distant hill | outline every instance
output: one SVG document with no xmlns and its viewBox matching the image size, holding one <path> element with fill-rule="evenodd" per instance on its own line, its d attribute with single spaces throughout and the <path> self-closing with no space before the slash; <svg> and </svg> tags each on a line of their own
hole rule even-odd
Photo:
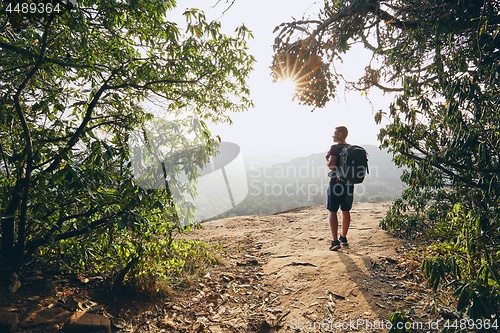
<svg viewBox="0 0 500 333">
<path fill-rule="evenodd" d="M 325 152 L 302 157 L 293 158 L 287 162 L 269 165 L 267 158 L 265 164 L 257 160 L 245 160 L 247 170 L 248 194 L 245 199 L 234 208 L 215 218 L 253 214 L 267 214 L 279 212 L 294 208 L 322 204 L 326 203 L 326 191 L 330 180 L 327 175 L 328 171 L 325 161 Z M 371 145 L 363 145 L 368 153 L 369 173 L 363 183 L 355 186 L 355 200 L 359 202 L 374 202 L 391 200 L 401 195 L 403 185 L 400 179 L 401 171 L 395 166 L 389 153 Z"/>
</svg>

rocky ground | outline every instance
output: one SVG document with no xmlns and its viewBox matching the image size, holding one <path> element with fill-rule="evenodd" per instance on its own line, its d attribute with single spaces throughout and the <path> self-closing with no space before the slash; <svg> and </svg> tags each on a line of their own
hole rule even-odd
<svg viewBox="0 0 500 333">
<path fill-rule="evenodd" d="M 407 331 L 437 331 L 442 328 L 443 320 L 453 316 L 453 311 L 439 302 L 416 273 L 420 264 L 415 245 L 391 236 L 377 226 L 390 204 L 356 203 L 352 211 L 351 229 L 348 235 L 350 246 L 334 252 L 328 250 L 330 237 L 326 211 L 323 206 L 307 207 L 272 215 L 237 217 L 208 222 L 201 229 L 187 234 L 188 238 L 221 243 L 227 252 L 221 259 L 224 264 L 212 267 L 189 291 L 158 300 L 150 297 L 124 294 L 118 297 L 110 297 L 102 277 L 60 276 L 34 270 L 19 277 L 21 287 L 13 294 L 4 289 L 0 294 L 0 332 L 160 332 L 371 332 L 388 332 L 390 314 L 403 310 L 409 319 Z"/>
</svg>

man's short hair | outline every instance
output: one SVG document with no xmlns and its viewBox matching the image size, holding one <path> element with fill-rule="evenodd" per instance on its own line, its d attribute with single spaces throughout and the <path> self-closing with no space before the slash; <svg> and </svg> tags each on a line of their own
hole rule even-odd
<svg viewBox="0 0 500 333">
<path fill-rule="evenodd" d="M 342 134 L 343 138 L 346 138 L 348 135 L 348 129 L 344 126 L 339 126 L 335 128 L 338 132 Z"/>
</svg>

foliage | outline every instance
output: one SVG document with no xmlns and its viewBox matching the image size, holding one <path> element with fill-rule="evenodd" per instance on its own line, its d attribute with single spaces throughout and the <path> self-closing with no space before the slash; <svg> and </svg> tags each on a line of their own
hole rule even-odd
<svg viewBox="0 0 500 333">
<path fill-rule="evenodd" d="M 335 85 L 332 81 L 332 78 L 327 66 L 323 61 L 324 45 L 320 43 L 312 36 L 300 41 L 300 39 L 290 44 L 289 38 L 285 41 L 281 42 L 274 47 L 275 54 L 271 68 L 274 82 L 280 80 L 284 81 L 291 80 L 296 86 L 293 98 L 297 98 L 299 104 L 310 105 L 317 107 L 324 107 L 329 98 L 335 96 Z"/>
<path fill-rule="evenodd" d="M 408 331 L 408 327 L 411 327 L 411 322 L 410 324 L 409 319 L 403 311 L 396 311 L 398 312 L 391 313 L 389 320 L 391 324 L 391 329 L 390 327 L 389 333 L 405 333 Z"/>
<path fill-rule="evenodd" d="M 312 35 L 319 44 L 328 45 L 325 60 L 331 65 L 332 81 L 343 77 L 334 71 L 334 61 L 340 61 L 353 43 L 360 43 L 373 52 L 373 59 L 365 68 L 365 75 L 356 82 L 351 82 L 350 87 L 364 91 L 374 87 L 397 93 L 394 101 L 387 112 L 379 111 L 375 117 L 378 123 L 385 117 L 391 122 L 379 134 L 381 146 L 390 150 L 397 165 L 403 168 L 402 180 L 408 185 L 400 199 L 395 202 L 382 224 L 388 230 L 421 239 L 432 237 L 444 251 L 426 261 L 422 268 L 435 288 L 448 277 L 457 279 L 458 310 L 465 311 L 472 319 L 490 317 L 500 312 L 498 276 L 500 263 L 500 181 L 500 135 L 498 102 L 500 98 L 500 52 L 498 48 L 500 37 L 500 2 L 471 0 L 465 1 L 434 0 L 418 1 L 370 1 L 327 1 L 317 20 L 303 20 L 282 25 L 276 44 L 279 49 L 288 39 L 298 35 L 301 40 Z M 482 311 L 482 307 L 489 307 L 487 311 Z"/>
<path fill-rule="evenodd" d="M 481 214 L 474 210 L 467 210 L 460 204 L 456 204 L 448 215 L 448 224 L 442 226 L 439 231 L 448 236 L 443 242 L 435 244 L 433 248 L 435 255 L 424 260 L 422 264 L 422 272 L 429 277 L 429 281 L 435 291 L 443 280 L 461 281 L 455 288 L 455 293 L 457 297 L 457 310 L 466 312 L 470 318 L 493 317 L 500 301 L 498 290 L 500 286 L 499 265 L 500 260 L 498 251 L 491 251 L 498 245 L 490 242 L 490 238 L 481 231 L 480 222 Z"/>
<path fill-rule="evenodd" d="M 208 22 L 202 12 L 192 8 L 184 12 L 185 23 L 178 24 L 167 19 L 176 1 L 134 1 L 130 3 L 111 0 L 79 1 L 77 7 L 69 3 L 60 7 L 62 11 L 30 16 L 28 21 L 13 15 L 4 15 L 6 3 L 2 2 L 0 24 L 0 167 L 1 259 L 18 269 L 35 255 L 45 255 L 62 261 L 74 269 L 116 273 L 123 278 L 131 270 L 137 278 L 152 273 L 162 257 L 174 260 L 172 255 L 179 252 L 174 242 L 175 231 L 182 228 L 169 190 L 151 189 L 139 186 L 130 167 L 129 141 L 134 133 L 142 133 L 145 138 L 153 117 L 152 111 L 162 111 L 165 148 L 174 151 L 191 146 L 200 147 L 198 159 L 174 158 L 174 154 L 163 156 L 171 166 L 164 175 L 165 184 L 180 187 L 184 185 L 171 181 L 182 169 L 195 181 L 196 167 L 204 164 L 216 151 L 219 138 L 212 138 L 204 121 L 231 122 L 227 112 L 242 111 L 251 106 L 246 80 L 255 59 L 247 53 L 246 41 L 252 34 L 244 27 L 237 28 L 234 36 L 223 35 L 219 21 Z M 172 261 L 162 274 L 168 274 L 176 264 Z"/>
</svg>

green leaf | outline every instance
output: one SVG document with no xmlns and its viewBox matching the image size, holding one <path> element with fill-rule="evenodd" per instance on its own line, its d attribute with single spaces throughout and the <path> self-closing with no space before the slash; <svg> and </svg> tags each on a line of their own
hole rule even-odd
<svg viewBox="0 0 500 333">
<path fill-rule="evenodd" d="M 457 307 L 456 307 L 458 311 L 462 311 L 465 310 L 466 306 L 468 305 L 469 297 L 469 290 L 468 285 L 464 285 L 458 290 L 460 290 L 459 297 L 457 303 Z"/>
</svg>

